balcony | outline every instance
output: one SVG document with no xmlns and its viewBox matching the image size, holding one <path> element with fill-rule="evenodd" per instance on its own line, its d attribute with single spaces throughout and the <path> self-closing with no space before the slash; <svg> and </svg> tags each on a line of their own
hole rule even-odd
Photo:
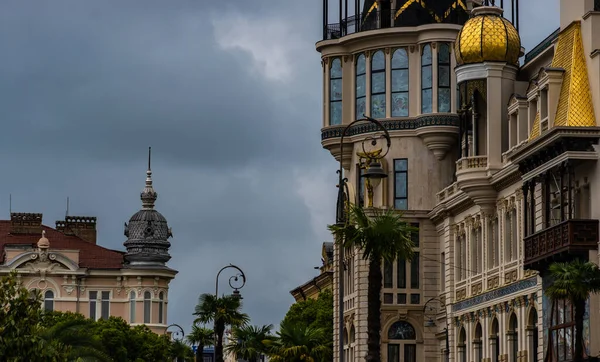
<svg viewBox="0 0 600 362">
<path fill-rule="evenodd" d="M 549 262 L 554 261 L 568 260 L 570 255 L 584 255 L 591 250 L 595 250 L 598 246 L 599 228 L 599 220 L 588 220 L 572 219 L 560 223 L 526 237 L 524 240 L 524 268 L 541 271 L 546 268 Z"/>
<path fill-rule="evenodd" d="M 456 175 L 458 189 L 462 189 L 476 205 L 478 205 L 485 210 L 493 210 L 495 207 L 497 194 L 490 181 L 487 168 L 488 164 L 488 160 L 487 156 L 473 156 L 460 158 L 457 162 Z"/>
</svg>

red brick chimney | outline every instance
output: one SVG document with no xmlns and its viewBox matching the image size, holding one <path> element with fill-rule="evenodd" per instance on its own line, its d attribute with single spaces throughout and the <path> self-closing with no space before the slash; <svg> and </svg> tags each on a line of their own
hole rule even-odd
<svg viewBox="0 0 600 362">
<path fill-rule="evenodd" d="M 10 234 L 41 234 L 42 230 L 42 213 L 11 213 L 11 223 Z"/>
<path fill-rule="evenodd" d="M 56 221 L 56 230 L 61 232 L 67 235 L 73 235 L 78 237 L 86 241 L 91 243 L 96 244 L 97 240 L 97 236 L 96 225 L 97 219 L 96 217 L 76 216 L 67 216 L 64 221 Z"/>
</svg>

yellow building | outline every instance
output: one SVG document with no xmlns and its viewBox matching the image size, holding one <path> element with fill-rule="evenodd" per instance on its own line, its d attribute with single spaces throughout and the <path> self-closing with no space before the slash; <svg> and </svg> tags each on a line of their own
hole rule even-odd
<svg viewBox="0 0 600 362">
<path fill-rule="evenodd" d="M 297 302 L 309 299 L 316 299 L 323 290 L 332 290 L 333 274 L 332 266 L 333 266 L 333 242 L 324 242 L 322 246 L 322 266 L 318 268 L 320 270 L 320 274 L 309 281 L 296 288 L 290 292 Z"/>
<path fill-rule="evenodd" d="M 157 195 L 153 188 L 150 169 L 148 170 L 145 188 L 141 195 L 143 206 L 125 225 L 126 252 L 107 249 L 97 244 L 96 217 L 67 216 L 64 220 L 56 221 L 56 229 L 42 224 L 42 214 L 28 213 L 11 213 L 11 221 L 0 221 L 0 248 L 2 252 L 0 275 L 6 275 L 16 269 L 19 284 L 30 290 L 38 289 L 43 297 L 43 307 L 47 310 L 78 312 L 92 319 L 107 318 L 111 316 L 121 317 L 133 325 L 145 324 L 157 333 L 163 333 L 168 325 L 167 318 L 169 284 L 178 272 L 165 266 L 170 257 L 168 250 L 171 244 L 166 240 L 172 235 L 164 217 L 153 208 Z"/>
<path fill-rule="evenodd" d="M 342 164 L 349 183 L 349 200 L 363 205 L 402 210 L 407 220 L 420 227 L 413 261 L 384 264 L 381 318 L 382 360 L 389 362 L 443 361 L 472 362 L 540 362 L 549 351 L 553 361 L 570 360 L 574 341 L 572 307 L 562 304 L 554 312 L 542 289 L 551 282 L 545 273 L 551 261 L 584 258 L 598 263 L 598 227 L 600 200 L 593 191 L 600 183 L 600 169 L 597 165 L 600 131 L 595 116 L 600 109 L 600 2 L 591 0 L 560 0 L 560 27 L 525 55 L 518 32 L 518 1 L 501 1 L 514 10 L 507 14 L 492 1 L 462 0 L 367 0 L 361 9 L 360 2 L 331 11 L 341 20 L 329 25 L 328 0 L 324 0 L 323 38 L 316 46 L 323 59 L 323 112 L 322 145 Z M 344 283 L 344 361 L 363 361 L 367 350 L 367 263 L 356 250 L 346 253 L 344 275 L 338 273 L 339 260 L 333 260 L 336 327 L 338 323 L 338 284 Z M 344 154 L 340 154 L 340 137 L 345 127 L 364 114 L 378 119 L 391 135 L 391 147 L 380 163 L 389 177 L 370 189 L 361 182 L 363 146 L 377 130 L 368 123 L 352 125 L 344 139 Z M 600 333 L 590 326 L 600 323 L 598 296 L 591 297 L 584 332 L 587 354 L 594 356 L 600 351 Z M 339 361 L 339 334 L 335 332 L 335 361 Z M 525 16 L 541 21 L 534 13 Z M 446 337 L 450 347 L 446 357 Z"/>
</svg>

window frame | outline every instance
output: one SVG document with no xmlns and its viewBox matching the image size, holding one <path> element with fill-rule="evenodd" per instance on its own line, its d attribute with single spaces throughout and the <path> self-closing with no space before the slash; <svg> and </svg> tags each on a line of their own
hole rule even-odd
<svg viewBox="0 0 600 362">
<path fill-rule="evenodd" d="M 452 100 L 452 96 L 451 91 L 452 87 L 451 66 L 451 57 L 452 53 L 450 43 L 443 42 L 438 44 L 437 72 L 437 82 L 438 94 L 437 96 L 438 100 L 437 104 L 438 112 L 448 113 L 451 112 Z M 441 110 L 440 107 L 441 94 L 440 90 L 447 89 L 449 94 L 448 110 Z M 442 86 L 440 81 L 441 79 L 440 74 L 441 74 L 440 70 L 443 66 L 448 68 L 447 77 L 448 77 L 447 81 L 448 85 L 446 86 Z M 441 59 L 440 55 L 443 47 L 447 47 L 448 53 L 448 61 L 443 63 L 439 60 Z"/>
<path fill-rule="evenodd" d="M 143 303 L 144 307 L 143 309 L 144 313 L 143 318 L 143 323 L 146 324 L 150 324 L 152 320 L 152 293 L 149 291 L 145 291 L 143 295 Z"/>
<path fill-rule="evenodd" d="M 385 52 L 381 49 L 374 51 L 371 57 L 370 68 L 371 72 L 370 77 L 371 82 L 370 83 L 370 116 L 374 118 L 386 118 L 387 114 L 387 93 L 386 58 Z M 379 115 L 375 115 L 373 111 L 374 103 L 373 101 L 375 96 L 380 96 L 383 95 L 383 103 L 384 113 L 382 117 Z M 374 76 L 383 73 L 383 91 L 377 92 L 373 92 L 374 82 Z M 379 69 L 374 69 L 373 66 L 374 63 L 373 60 L 379 54 L 381 54 L 383 58 L 383 68 Z"/>
<path fill-rule="evenodd" d="M 409 169 L 408 158 L 398 158 L 393 160 L 394 164 L 394 210 L 409 210 L 408 199 L 409 194 L 408 189 L 408 171 Z M 398 197 L 397 182 L 397 177 L 400 175 L 404 175 L 405 179 L 406 189 L 406 193 L 405 197 Z M 396 167 L 396 161 L 406 161 L 406 170 L 398 170 Z M 406 208 L 398 208 L 395 203 L 399 200 L 406 200 Z"/>
<path fill-rule="evenodd" d="M 164 324 L 165 320 L 164 315 L 164 304 L 165 300 L 164 296 L 164 292 L 161 291 L 159 294 L 158 314 L 158 323 L 160 324 Z"/>
<path fill-rule="evenodd" d="M 47 289 L 44 293 L 44 309 L 45 311 L 50 312 L 54 311 L 54 307 L 55 295 L 53 290 L 49 289 Z M 50 303 L 50 308 L 48 308 L 48 304 L 46 303 Z M 46 296 L 48 295 L 49 292 L 51 295 L 50 297 Z"/>
<path fill-rule="evenodd" d="M 359 53 L 361 54 L 355 55 L 355 64 L 354 68 L 355 72 L 355 85 L 354 89 L 355 101 L 355 118 L 357 119 L 362 118 L 363 114 L 359 113 L 358 103 L 359 105 L 359 99 L 364 99 L 364 108 L 363 113 L 367 113 L 366 104 L 367 94 L 368 94 L 366 85 L 367 75 L 367 64 L 366 57 L 364 53 Z M 358 94 L 359 76 L 364 76 L 363 81 L 364 95 L 360 96 Z M 364 73 L 358 73 L 358 67 L 361 57 L 364 64 Z"/>
<path fill-rule="evenodd" d="M 426 43 L 421 48 L 421 58 L 420 56 L 421 66 L 421 114 L 429 114 L 433 113 L 433 86 L 434 82 L 433 77 L 433 56 L 432 47 L 430 43 Z M 423 82 L 424 76 L 424 70 L 429 67 L 431 75 L 431 84 L 427 87 L 425 87 Z M 429 104 L 427 109 L 425 108 L 424 95 L 426 91 L 431 91 L 431 100 Z M 430 59 L 428 64 L 424 64 L 425 49 L 428 49 Z"/>
<path fill-rule="evenodd" d="M 135 323 L 136 319 L 136 292 L 132 290 L 129 294 L 129 305 L 130 309 L 129 311 L 130 313 L 129 318 L 130 316 L 130 323 Z"/>
<path fill-rule="evenodd" d="M 390 104 L 392 105 L 391 114 L 392 117 L 409 117 L 410 113 L 410 60 L 407 49 L 404 46 L 399 48 L 395 49 L 391 56 L 391 79 Z M 407 102 L 406 114 L 400 115 L 394 114 L 393 102 L 393 98 L 395 94 L 406 94 Z M 407 73 L 407 82 L 405 91 L 394 91 L 393 87 L 394 83 L 394 75 L 395 71 L 401 71 L 406 69 Z M 405 67 L 394 67 L 394 57 L 398 51 L 403 51 L 406 57 L 407 62 Z"/>
<path fill-rule="evenodd" d="M 343 122 L 343 108 L 341 111 L 339 123 L 333 123 L 333 104 L 342 104 L 343 97 L 342 93 L 343 83 L 343 74 L 342 59 L 338 57 L 332 59 L 330 63 L 329 74 L 329 110 L 329 126 L 341 125 Z M 333 99 L 333 88 L 332 86 L 333 82 L 338 80 L 340 81 L 340 95 L 339 99 Z M 339 62 L 339 77 L 334 77 L 332 71 L 335 62 Z"/>
</svg>

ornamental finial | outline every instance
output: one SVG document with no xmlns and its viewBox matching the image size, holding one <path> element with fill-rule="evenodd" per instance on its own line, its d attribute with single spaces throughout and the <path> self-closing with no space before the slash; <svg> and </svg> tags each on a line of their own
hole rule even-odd
<svg viewBox="0 0 600 362">
<path fill-rule="evenodd" d="M 148 168 L 146 172 L 147 178 L 146 176 L 145 187 L 141 194 L 142 205 L 144 209 L 154 209 L 154 204 L 157 198 L 157 194 L 153 188 L 152 182 L 151 159 L 151 147 L 149 147 L 148 158 Z"/>
</svg>

